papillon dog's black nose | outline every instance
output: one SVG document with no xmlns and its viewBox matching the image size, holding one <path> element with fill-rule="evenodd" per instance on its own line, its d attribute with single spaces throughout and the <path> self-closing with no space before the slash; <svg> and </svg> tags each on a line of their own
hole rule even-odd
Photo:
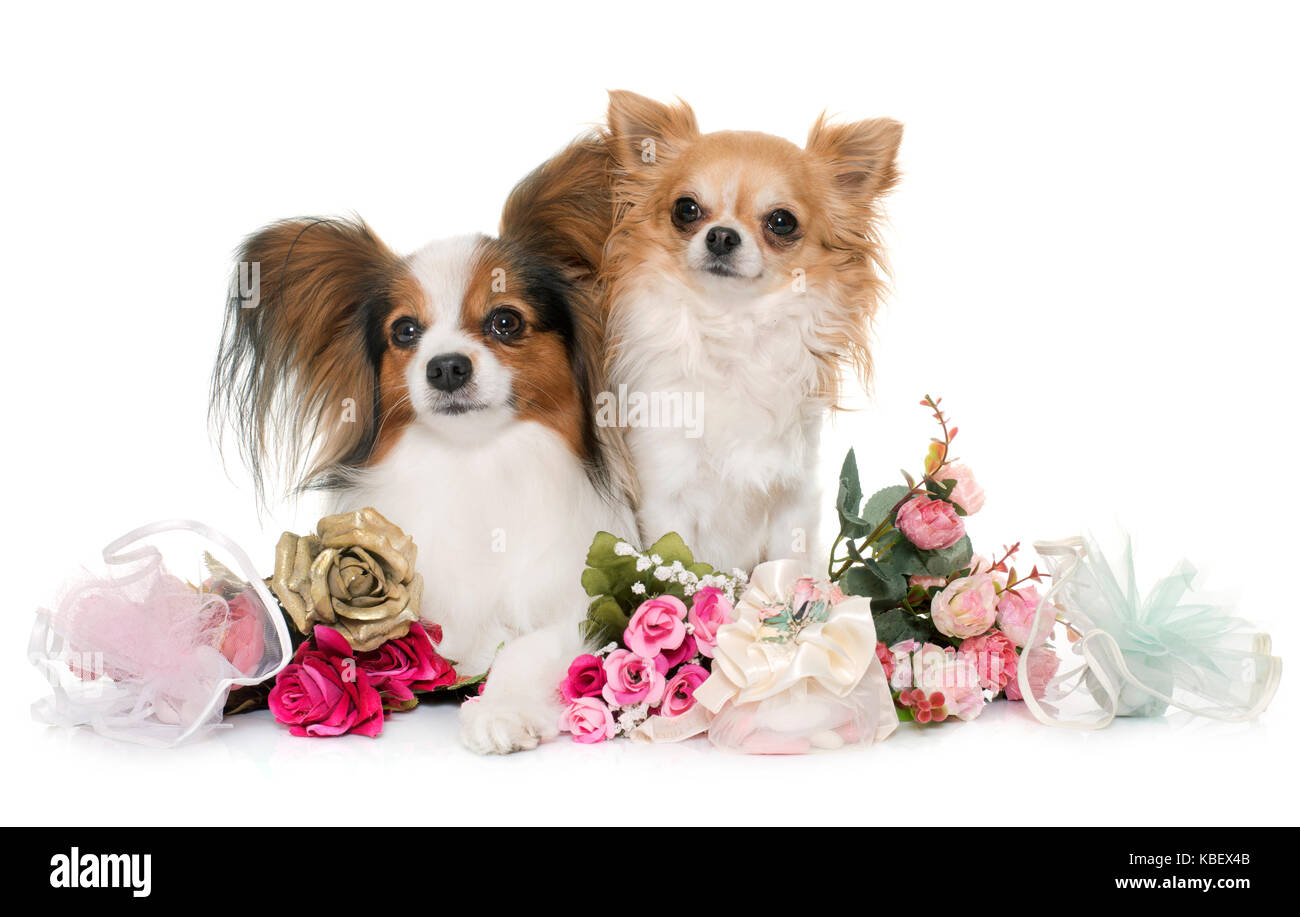
<svg viewBox="0 0 1300 917">
<path fill-rule="evenodd" d="M 741 243 L 741 236 L 737 231 L 728 227 L 719 227 L 715 226 L 709 230 L 706 236 L 706 247 L 713 254 L 717 256 L 726 256 Z"/>
<path fill-rule="evenodd" d="M 426 367 L 426 375 L 430 385 L 436 389 L 449 393 L 461 387 L 469 381 L 472 373 L 472 364 L 469 358 L 460 353 L 444 353 L 431 358 Z"/>
</svg>

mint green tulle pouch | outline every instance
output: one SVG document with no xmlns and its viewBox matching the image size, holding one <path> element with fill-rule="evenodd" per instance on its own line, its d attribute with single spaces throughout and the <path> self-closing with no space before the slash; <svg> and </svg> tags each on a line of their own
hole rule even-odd
<svg viewBox="0 0 1300 917">
<path fill-rule="evenodd" d="M 1174 710 L 1225 721 L 1248 721 L 1263 713 L 1276 691 L 1281 675 L 1281 659 L 1272 654 L 1271 638 L 1234 615 L 1228 605 L 1194 592 L 1195 570 L 1185 562 L 1141 596 L 1129 542 L 1117 564 L 1110 561 L 1092 539 L 1079 537 L 1034 545 L 1051 575 L 1051 586 L 1042 601 L 1056 608 L 1056 620 L 1039 615 L 1026 646 L 1039 647 L 1051 628 L 1064 627 L 1066 639 L 1053 642 L 1069 649 L 1059 669 L 1045 672 L 1037 650 L 1026 650 L 1020 657 L 1018 680 L 1028 709 L 1044 724 L 1094 729 L 1108 726 L 1115 717 L 1157 717 Z"/>
</svg>

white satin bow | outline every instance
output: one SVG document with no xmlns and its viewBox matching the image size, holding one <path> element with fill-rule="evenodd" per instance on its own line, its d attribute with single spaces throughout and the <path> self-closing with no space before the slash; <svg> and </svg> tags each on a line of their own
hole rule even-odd
<svg viewBox="0 0 1300 917">
<path fill-rule="evenodd" d="M 809 678 L 837 697 L 847 696 L 867 673 L 876 656 L 876 637 L 869 598 L 847 597 L 832 606 L 826 621 L 808 624 L 789 640 L 766 639 L 773 629 L 764 623 L 764 613 L 788 601 L 805 569 L 794 559 L 763 563 L 753 571 L 749 587 L 737 603 L 737 619 L 719 628 L 711 676 L 695 690 L 695 699 L 716 713 L 725 702 L 748 703 L 776 695 Z"/>
</svg>

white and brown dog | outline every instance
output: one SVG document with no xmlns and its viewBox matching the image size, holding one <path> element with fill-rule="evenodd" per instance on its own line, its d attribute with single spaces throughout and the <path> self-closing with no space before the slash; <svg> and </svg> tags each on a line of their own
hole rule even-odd
<svg viewBox="0 0 1300 917">
<path fill-rule="evenodd" d="M 519 184 L 506 205 L 499 237 L 469 236 L 436 241 L 405 257 L 393 253 L 362 221 L 300 218 L 270 225 L 245 240 L 238 260 L 260 263 L 260 298 L 256 308 L 230 307 L 213 381 L 213 412 L 232 421 L 256 478 L 263 483 L 287 468 L 293 488 L 326 488 L 332 512 L 374 506 L 414 538 L 425 586 L 421 616 L 442 626 L 441 652 L 466 673 L 493 671 L 482 697 L 461 707 L 462 739 L 475 752 L 506 752 L 529 747 L 556 734 L 560 709 L 555 687 L 581 646 L 578 630 L 588 602 L 578 582 L 587 548 L 596 531 L 632 532 L 634 526 L 591 412 L 602 360 L 600 322 L 591 286 L 611 217 L 606 150 L 598 137 L 579 140 Z"/>
</svg>

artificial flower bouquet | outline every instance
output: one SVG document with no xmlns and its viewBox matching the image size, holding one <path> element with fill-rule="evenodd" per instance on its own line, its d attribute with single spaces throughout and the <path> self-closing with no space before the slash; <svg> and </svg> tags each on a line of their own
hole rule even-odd
<svg viewBox="0 0 1300 917">
<path fill-rule="evenodd" d="M 283 534 L 277 545 L 275 570 L 268 582 L 293 632 L 296 646 L 291 662 L 270 682 L 231 694 L 225 712 L 234 713 L 267 707 L 294 735 L 320 737 L 353 734 L 378 736 L 388 715 L 416 708 L 422 695 L 465 688 L 483 681 L 482 674 L 464 678 L 435 649 L 442 639 L 440 628 L 418 617 L 424 581 L 415 568 L 416 550 L 413 539 L 371 507 L 321 518 L 314 535 Z"/>
<path fill-rule="evenodd" d="M 950 455 L 957 428 L 950 426 L 938 400 L 927 397 L 920 403 L 931 411 L 942 433 L 932 441 L 920 479 L 904 471 L 904 484 L 885 487 L 865 499 L 852 449 L 843 464 L 836 505 L 841 527 L 832 549 L 828 575 L 845 593 L 870 598 L 878 639 L 878 654 L 888 676 L 901 719 L 923 724 L 976 718 L 989 701 L 999 696 L 1018 701 L 1024 696 L 1018 674 L 1021 653 L 1031 653 L 1028 673 L 1041 692 L 1060 664 L 1048 640 L 1052 632 L 1050 624 L 1035 625 L 1037 618 L 1054 621 L 1055 609 L 1043 601 L 1035 585 L 1044 578 L 1036 566 L 1023 578 L 1012 565 L 1020 545 L 1006 548 L 996 560 L 975 555 L 964 521 L 983 507 L 985 496 L 969 468 Z M 1038 633 L 1031 647 L 1031 629 Z"/>
<path fill-rule="evenodd" d="M 582 582 L 593 599 L 587 625 L 604 649 L 575 659 L 560 690 L 567 704 L 560 728 L 585 744 L 620 736 L 653 741 L 676 740 L 707 731 L 714 744 L 749 752 L 795 753 L 884 740 L 901 720 L 924 724 L 975 717 L 994 697 L 1020 698 L 1019 657 L 1032 652 L 1031 681 L 1047 682 L 1059 664 L 1049 642 L 1051 627 L 1040 627 L 1030 650 L 1030 634 L 1038 617 L 1055 617 L 1036 589 L 1043 577 L 1035 566 L 1023 579 L 1012 565 L 1018 545 L 992 561 L 975 555 L 963 520 L 983 508 L 984 495 L 969 469 L 950 456 L 956 433 L 934 398 L 922 401 L 940 425 L 919 479 L 904 472 L 905 484 L 883 488 L 865 500 L 852 450 L 844 461 L 836 504 L 840 522 L 826 577 L 819 580 L 790 559 L 761 564 L 749 577 L 736 570 L 727 582 L 708 582 L 709 566 L 692 567 L 693 559 L 677 535 L 669 534 L 646 553 L 604 532 L 594 541 Z"/>
<path fill-rule="evenodd" d="M 677 533 L 668 533 L 644 552 L 608 532 L 597 533 L 588 553 L 581 583 L 591 599 L 584 628 L 590 643 L 601 648 L 574 659 L 559 689 L 567 705 L 559 726 L 577 742 L 589 744 L 618 736 L 660 736 L 682 729 L 695 705 L 694 691 L 708 677 L 719 628 L 732 617 L 737 591 L 747 580 L 741 570 L 727 575 L 696 559 Z"/>
</svg>

